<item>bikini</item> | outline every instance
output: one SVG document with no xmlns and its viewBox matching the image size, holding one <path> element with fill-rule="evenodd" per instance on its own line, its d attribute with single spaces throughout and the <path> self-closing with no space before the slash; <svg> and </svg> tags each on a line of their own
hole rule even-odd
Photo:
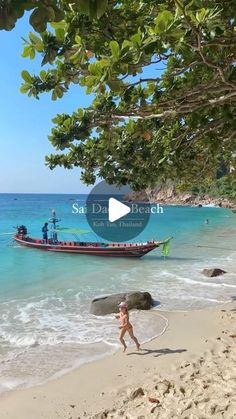
<svg viewBox="0 0 236 419">
<path fill-rule="evenodd" d="M 122 328 L 126 330 L 127 331 L 131 330 L 132 328 L 132 326 L 130 322 L 129 323 L 129 319 L 128 318 L 128 323 L 125 325 L 122 324 L 123 319 L 121 318 L 125 317 L 120 314 L 120 319 Z"/>
</svg>

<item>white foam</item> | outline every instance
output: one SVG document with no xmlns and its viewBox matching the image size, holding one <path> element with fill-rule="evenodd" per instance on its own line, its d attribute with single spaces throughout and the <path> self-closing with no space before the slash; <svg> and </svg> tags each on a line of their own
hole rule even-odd
<svg viewBox="0 0 236 419">
<path fill-rule="evenodd" d="M 119 331 L 118 327 L 119 323 L 113 316 L 100 317 L 92 316 L 89 319 L 90 325 L 86 324 L 86 334 L 81 337 L 80 333 L 80 324 L 77 324 L 77 334 L 71 340 L 70 335 L 59 336 L 61 331 L 51 330 L 49 334 L 45 333 L 45 330 L 41 330 L 42 335 L 36 337 L 37 331 L 34 336 L 27 335 L 21 336 L 13 332 L 10 334 L 3 333 L 2 338 L 5 344 L 8 344 L 11 351 L 5 359 L 0 362 L 0 373 L 2 377 L 2 387 L 0 383 L 0 392 L 9 389 L 36 384 L 61 375 L 83 364 L 115 352 L 121 347 L 118 338 Z M 139 338 L 141 342 L 145 342 L 163 333 L 167 326 L 167 320 L 163 316 L 150 313 L 136 311 L 131 313 L 130 317 L 135 327 L 135 333 Z M 14 371 L 22 378 L 18 381 L 14 380 L 10 383 L 6 377 L 12 375 Z M 127 345 L 133 344 L 127 335 Z M 31 376 L 35 376 L 34 381 L 28 379 Z M 29 324 L 21 323 L 28 328 Z"/>
<path fill-rule="evenodd" d="M 210 282 L 203 281 L 193 280 L 189 278 L 177 276 L 175 276 L 175 279 L 186 282 L 187 283 L 193 285 L 199 285 L 209 287 L 225 287 L 236 288 L 236 285 L 224 283 L 220 283 Z"/>
<path fill-rule="evenodd" d="M 18 379 L 14 377 L 3 377 L 5 378 L 0 378 L 0 393 L 1 393 L 5 391 L 13 390 L 13 389 L 22 385 L 23 383 L 24 385 L 24 380 Z"/>
<path fill-rule="evenodd" d="M 1 334 L 1 338 L 6 342 L 7 342 L 15 347 L 27 347 L 32 346 L 36 344 L 36 341 L 35 337 L 31 336 L 24 336 L 24 337 L 14 334 L 13 334 L 2 332 Z"/>
</svg>

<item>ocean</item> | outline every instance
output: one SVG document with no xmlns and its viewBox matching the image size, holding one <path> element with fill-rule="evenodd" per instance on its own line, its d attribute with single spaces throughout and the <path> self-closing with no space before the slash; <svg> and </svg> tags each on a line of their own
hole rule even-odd
<svg viewBox="0 0 236 419">
<path fill-rule="evenodd" d="M 90 301 L 97 296 L 134 290 L 149 291 L 157 303 L 155 310 L 159 310 L 160 316 L 155 318 L 144 312 L 131 312 L 131 319 L 135 327 L 135 332 L 142 343 L 164 332 L 166 321 L 161 312 L 167 310 L 189 310 L 215 306 L 236 298 L 236 271 L 235 266 L 236 244 L 236 216 L 230 210 L 210 207 L 199 208 L 193 207 L 165 206 L 163 214 L 152 215 L 146 228 L 137 241 L 152 239 L 163 239 L 173 235 L 170 257 L 163 259 L 160 248 L 140 259 L 107 258 L 90 256 L 49 253 L 31 249 L 22 248 L 12 241 L 12 234 L 16 225 L 25 224 L 33 237 L 41 237 L 42 224 L 50 217 L 53 207 L 57 212 L 57 216 L 61 219 L 60 226 L 65 227 L 89 229 L 85 215 L 72 213 L 73 202 L 85 203 L 86 195 L 12 194 L 0 194 L 0 393 L 19 387 L 31 386 L 56 377 L 85 363 L 112 353 L 120 348 L 118 340 L 118 324 L 113 315 L 98 317 L 89 314 Z M 215 278 L 208 278 L 202 275 L 201 270 L 209 267 L 219 267 L 226 270 L 228 274 Z M 210 224 L 204 223 L 207 218 Z M 62 240 L 68 239 L 62 235 Z"/>
</svg>

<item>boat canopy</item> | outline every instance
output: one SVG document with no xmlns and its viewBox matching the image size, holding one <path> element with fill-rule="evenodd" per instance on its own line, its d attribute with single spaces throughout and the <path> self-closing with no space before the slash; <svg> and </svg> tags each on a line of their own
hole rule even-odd
<svg viewBox="0 0 236 419">
<path fill-rule="evenodd" d="M 69 228 L 57 227 L 55 230 L 56 232 L 66 234 L 74 234 L 83 235 L 87 234 L 92 233 L 90 230 L 86 230 L 75 228 Z"/>
</svg>

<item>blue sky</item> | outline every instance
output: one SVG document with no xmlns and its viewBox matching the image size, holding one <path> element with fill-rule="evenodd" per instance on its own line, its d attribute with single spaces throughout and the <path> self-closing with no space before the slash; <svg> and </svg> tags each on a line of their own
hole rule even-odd
<svg viewBox="0 0 236 419">
<path fill-rule="evenodd" d="M 57 113 L 66 112 L 70 113 L 79 107 L 88 106 L 92 98 L 84 93 L 82 88 L 74 86 L 65 97 L 55 102 L 51 101 L 51 94 L 45 94 L 41 96 L 39 101 L 19 92 L 21 81 L 21 70 L 26 69 L 32 73 L 39 74 L 39 60 L 22 59 L 21 55 L 23 42 L 21 37 L 26 37 L 31 28 L 28 23 L 28 18 L 24 17 L 17 24 L 15 29 L 10 32 L 0 31 L 1 58 L 0 77 L 0 193 L 7 192 L 16 193 L 84 193 L 91 189 L 82 184 L 80 180 L 80 173 L 78 169 L 69 171 L 61 168 L 51 171 L 44 165 L 44 156 L 55 151 L 49 142 L 47 137 L 52 126 L 51 120 Z"/>
</svg>

